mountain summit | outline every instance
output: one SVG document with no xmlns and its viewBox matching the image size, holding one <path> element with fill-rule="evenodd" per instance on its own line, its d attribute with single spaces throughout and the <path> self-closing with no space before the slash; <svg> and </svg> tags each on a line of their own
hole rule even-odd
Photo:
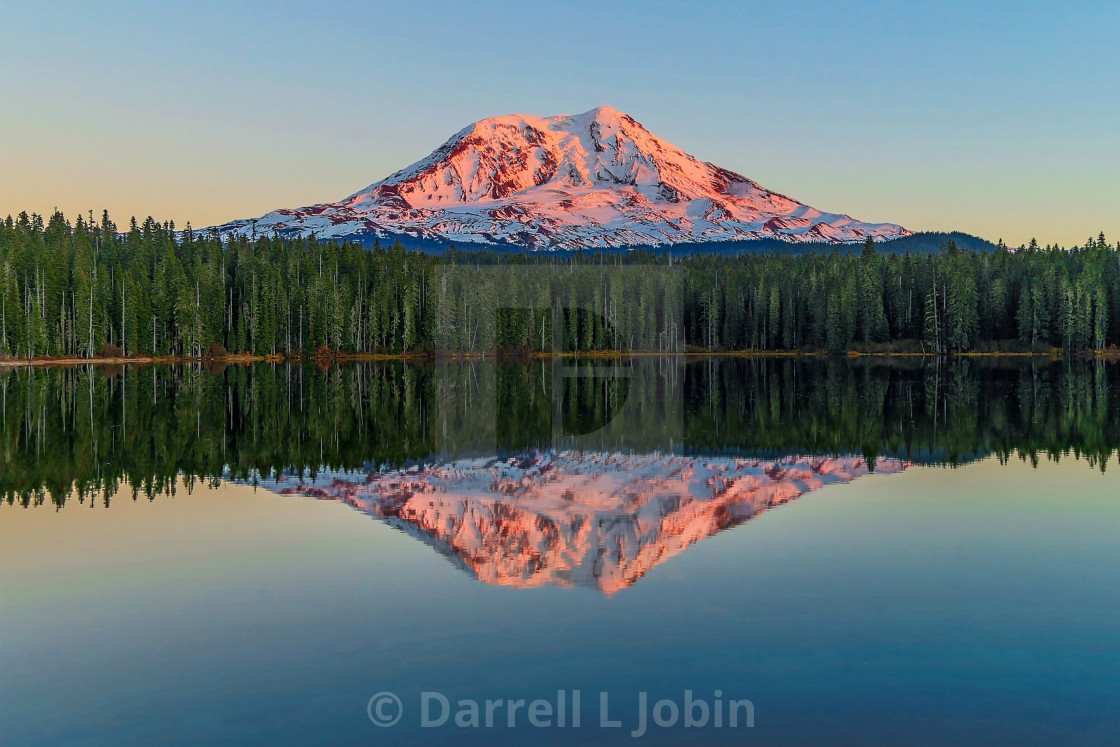
<svg viewBox="0 0 1120 747">
<path fill-rule="evenodd" d="M 429 156 L 338 202 L 274 211 L 256 220 L 239 220 L 217 227 L 222 234 L 316 235 L 320 238 L 357 239 L 398 234 L 460 242 L 498 242 L 548 250 L 774 238 L 790 241 L 858 242 L 870 235 L 884 241 L 911 233 L 895 223 L 864 223 L 846 215 L 826 213 L 764 188 L 746 177 L 695 158 L 649 132 L 633 118 L 605 105 L 582 114 L 545 117 L 510 115 L 484 119 L 460 131 Z"/>
</svg>

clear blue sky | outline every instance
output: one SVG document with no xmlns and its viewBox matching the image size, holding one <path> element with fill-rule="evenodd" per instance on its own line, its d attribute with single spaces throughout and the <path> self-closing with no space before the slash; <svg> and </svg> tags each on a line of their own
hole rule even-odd
<svg viewBox="0 0 1120 747">
<path fill-rule="evenodd" d="M 487 116 L 515 112 L 550 115 L 611 104 L 699 158 L 717 163 L 820 208 L 922 229 L 959 229 L 1010 242 L 1077 243 L 1101 230 L 1120 239 L 1120 2 L 960 2 L 677 3 L 616 1 L 600 3 L 452 2 L 370 3 L 5 3 L 0 14 L 0 212 L 111 209 L 121 223 L 134 213 L 202 225 L 342 197 L 424 156 L 464 125 Z"/>
</svg>

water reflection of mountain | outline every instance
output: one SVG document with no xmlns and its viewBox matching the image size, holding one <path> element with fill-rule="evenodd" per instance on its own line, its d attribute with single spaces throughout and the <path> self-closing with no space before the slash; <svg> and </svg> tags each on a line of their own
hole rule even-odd
<svg viewBox="0 0 1120 747">
<path fill-rule="evenodd" d="M 563 452 L 538 453 L 504 460 L 462 460 L 436 466 L 401 471 L 323 475 L 309 481 L 284 478 L 264 484 L 273 491 L 344 502 L 426 542 L 485 583 L 523 587 L 550 585 L 591 587 L 609 595 L 631 585 L 652 569 L 700 540 L 755 517 L 766 510 L 829 484 L 846 483 L 870 472 L 863 457 L 791 457 L 775 460 Z M 876 472 L 899 472 L 908 465 L 889 458 L 875 463 Z"/>
</svg>

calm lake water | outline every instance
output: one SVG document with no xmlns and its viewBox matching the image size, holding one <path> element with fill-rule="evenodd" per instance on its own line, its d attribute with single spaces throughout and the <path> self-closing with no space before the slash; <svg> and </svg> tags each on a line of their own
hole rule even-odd
<svg viewBox="0 0 1120 747">
<path fill-rule="evenodd" d="M 0 370 L 0 739 L 6 744 L 612 744 L 1114 744 L 1120 727 L 1120 367 L 1099 362 L 808 360 L 646 358 L 629 361 L 362 365 L 319 370 L 309 366 Z"/>
</svg>

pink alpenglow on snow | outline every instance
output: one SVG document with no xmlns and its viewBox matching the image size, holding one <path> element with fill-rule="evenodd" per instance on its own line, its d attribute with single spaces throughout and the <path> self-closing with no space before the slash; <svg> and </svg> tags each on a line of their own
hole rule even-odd
<svg viewBox="0 0 1120 747">
<path fill-rule="evenodd" d="M 870 472 L 863 457 L 792 457 L 776 461 L 752 459 L 599 453 L 553 452 L 506 460 L 462 460 L 432 467 L 366 475 L 325 475 L 309 483 L 290 478 L 264 482 L 273 491 L 344 502 L 431 544 L 466 571 L 487 583 L 523 587 L 550 585 L 589 587 L 610 595 L 633 584 L 652 569 L 698 541 L 753 518 L 768 509 L 827 485 L 847 483 Z M 874 465 L 877 472 L 898 473 L 909 464 L 885 458 Z"/>
<path fill-rule="evenodd" d="M 581 114 L 546 117 L 510 115 L 485 119 L 465 128 L 424 159 L 340 201 L 269 213 L 256 220 L 238 220 L 215 228 L 224 235 L 310 235 L 325 239 L 363 238 L 399 234 L 464 243 L 485 242 L 507 243 L 541 249 L 567 249 L 774 238 L 792 242 L 861 242 L 869 235 L 883 241 L 911 234 L 894 223 L 864 223 L 844 214 L 826 213 L 765 188 L 746 177 L 695 158 L 654 135 L 629 116 L 605 106 Z"/>
</svg>

